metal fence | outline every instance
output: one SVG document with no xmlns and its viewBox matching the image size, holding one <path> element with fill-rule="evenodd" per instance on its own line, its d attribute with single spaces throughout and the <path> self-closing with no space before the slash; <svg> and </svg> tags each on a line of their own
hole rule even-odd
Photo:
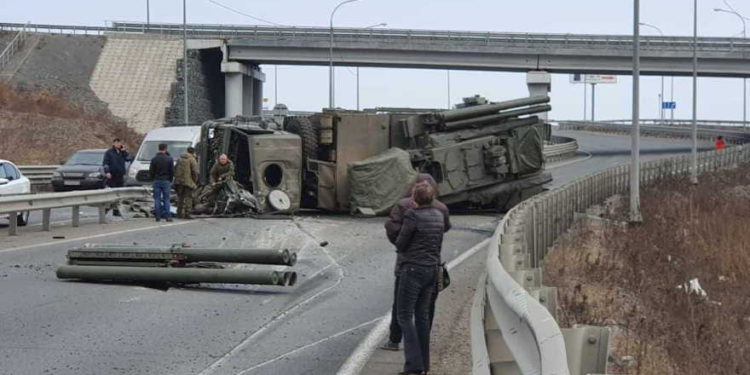
<svg viewBox="0 0 750 375">
<path fill-rule="evenodd" d="M 151 193 L 149 189 L 144 187 L 130 187 L 126 188 L 113 188 L 85 191 L 13 195 L 0 197 L 0 214 L 7 214 L 11 219 L 24 212 L 41 210 L 43 218 L 42 230 L 50 231 L 50 209 L 67 208 L 72 208 L 72 227 L 78 227 L 80 218 L 79 206 L 94 206 L 99 208 L 99 223 L 105 223 L 105 207 L 112 202 L 128 199 L 137 199 L 149 197 Z M 17 235 L 17 220 L 9 219 L 9 235 Z"/>
<path fill-rule="evenodd" d="M 27 24 L 18 24 L 22 26 L 20 26 L 16 35 L 8 44 L 0 54 L 0 71 L 4 70 L 9 63 L 14 54 L 22 48 L 25 41 L 27 37 Z"/>
<path fill-rule="evenodd" d="M 18 166 L 18 167 L 22 174 L 30 180 L 31 184 L 37 186 L 50 184 L 52 177 L 53 173 L 60 165 L 26 165 L 24 166 Z"/>
<path fill-rule="evenodd" d="M 512 353 L 510 360 L 524 374 L 571 374 L 603 373 L 606 369 L 606 345 L 600 342 L 596 354 L 583 346 L 591 341 L 582 341 L 571 345 L 555 321 L 555 293 L 541 284 L 541 268 L 547 251 L 557 238 L 573 225 L 575 213 L 582 212 L 616 194 L 629 194 L 630 165 L 621 165 L 575 180 L 559 188 L 524 201 L 510 211 L 499 224 L 488 249 L 487 283 L 480 286 L 472 315 L 472 352 L 475 374 L 498 374 L 502 368 L 503 353 Z M 641 186 L 651 185 L 664 178 L 688 175 L 690 171 L 691 155 L 685 155 L 641 163 Z M 698 172 L 703 173 L 750 160 L 750 146 L 735 146 L 724 150 L 703 152 L 698 154 Z M 500 340 L 489 336 L 497 326 L 503 335 Z M 484 303 L 488 309 L 480 308 Z M 596 355 L 600 358 L 589 358 Z"/>
<path fill-rule="evenodd" d="M 374 41 L 395 41 L 415 43 L 421 42 L 433 44 L 444 42 L 459 42 L 466 45 L 506 46 L 528 48 L 587 48 L 632 49 L 632 37 L 628 35 L 545 34 L 425 30 L 358 28 L 334 28 L 335 39 L 340 41 L 368 39 Z M 262 26 L 244 25 L 187 24 L 187 33 L 194 37 L 233 38 L 238 37 L 258 39 L 285 40 L 292 39 L 329 41 L 330 29 L 325 27 Z M 183 24 L 175 23 L 152 23 L 121 21 L 113 21 L 104 26 L 92 26 L 37 24 L 29 24 L 29 29 L 38 32 L 84 34 L 101 34 L 106 32 L 163 34 L 167 35 L 182 34 Z M 691 37 L 665 36 L 649 36 L 641 38 L 641 48 L 645 50 L 662 51 L 667 50 L 688 52 L 692 51 L 693 46 Z M 742 38 L 701 37 L 698 42 L 697 50 L 711 52 L 750 52 L 750 41 Z M 15 23 L 0 23 L 0 30 L 19 30 L 25 24 Z"/>
<path fill-rule="evenodd" d="M 577 121 L 559 121 L 559 130 L 583 130 L 616 133 L 630 134 L 631 130 L 631 125 L 627 123 L 605 122 Z M 728 127 L 704 125 L 700 125 L 697 131 L 698 138 L 703 139 L 712 140 L 721 134 L 729 143 L 743 143 L 750 142 L 750 132 L 744 132 L 740 129 Z M 683 126 L 649 125 L 640 126 L 640 135 L 645 136 L 670 137 L 690 137 L 692 133 L 691 127 Z"/>
</svg>

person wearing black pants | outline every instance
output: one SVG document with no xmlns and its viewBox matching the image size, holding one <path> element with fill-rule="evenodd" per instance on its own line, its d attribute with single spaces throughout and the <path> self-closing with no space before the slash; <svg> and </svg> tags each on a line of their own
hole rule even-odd
<svg viewBox="0 0 750 375">
<path fill-rule="evenodd" d="M 105 174 L 107 178 L 107 186 L 114 188 L 124 187 L 124 177 L 126 173 L 126 162 L 133 160 L 129 155 L 120 139 L 114 138 L 112 147 L 106 151 L 102 163 Z M 120 216 L 119 208 L 118 210 L 116 202 L 111 207 L 106 210 L 113 209 L 113 216 Z"/>
<path fill-rule="evenodd" d="M 396 301 L 397 319 L 403 333 L 405 361 L 403 375 L 412 375 L 423 374 L 430 369 L 430 311 L 436 289 L 438 270 L 444 230 L 444 217 L 441 211 L 433 206 L 434 193 L 432 187 L 427 183 L 418 183 L 413 189 L 413 197 L 416 207 L 406 212 L 402 226 L 396 241 L 398 260 L 399 277 Z"/>
<path fill-rule="evenodd" d="M 386 234 L 390 242 L 395 245 L 396 240 L 401 229 L 404 217 L 407 211 L 415 207 L 412 195 L 414 186 L 419 183 L 426 182 L 432 187 L 434 195 L 438 195 L 437 185 L 431 175 L 423 173 L 418 175 L 415 184 L 409 187 L 408 194 L 395 205 L 393 207 L 389 215 L 389 220 L 385 223 Z M 394 298 L 393 300 L 388 342 L 381 346 L 381 349 L 395 351 L 400 350 L 400 345 L 403 335 L 397 319 L 397 306 L 396 299 L 400 277 L 399 278 L 398 261 L 395 268 Z M 446 205 L 434 198 L 431 204 L 442 212 L 444 220 L 444 231 L 447 232 L 451 227 L 449 216 L 449 211 Z M 430 312 L 430 325 L 432 324 L 437 296 L 437 290 L 433 295 Z"/>
</svg>

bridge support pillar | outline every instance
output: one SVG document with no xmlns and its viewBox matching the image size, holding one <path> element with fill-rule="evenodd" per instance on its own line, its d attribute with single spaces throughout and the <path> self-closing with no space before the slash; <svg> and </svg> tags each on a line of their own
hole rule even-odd
<svg viewBox="0 0 750 375">
<path fill-rule="evenodd" d="M 221 70 L 225 75 L 225 117 L 231 117 L 239 115 L 249 116 L 262 114 L 262 105 L 263 101 L 262 94 L 262 87 L 265 80 L 265 76 L 257 66 L 236 62 L 223 62 L 221 65 Z"/>
<path fill-rule="evenodd" d="M 531 71 L 527 73 L 527 85 L 529 90 L 530 96 L 543 96 L 548 95 L 551 90 L 551 76 L 548 72 L 544 71 Z M 538 117 L 546 122 L 548 119 L 548 112 L 536 114 Z"/>
</svg>

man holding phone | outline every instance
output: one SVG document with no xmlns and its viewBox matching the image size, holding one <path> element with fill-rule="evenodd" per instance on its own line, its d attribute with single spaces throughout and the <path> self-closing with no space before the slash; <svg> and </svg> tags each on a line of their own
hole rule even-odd
<svg viewBox="0 0 750 375">
<path fill-rule="evenodd" d="M 119 138 L 114 138 L 112 147 L 108 150 L 106 152 L 103 159 L 103 166 L 104 172 L 107 178 L 107 186 L 114 188 L 124 186 L 124 177 L 127 171 L 126 168 L 126 162 L 131 161 L 132 159 L 126 150 L 126 148 Z M 120 212 L 116 205 L 113 208 L 113 216 L 120 216 Z"/>
</svg>

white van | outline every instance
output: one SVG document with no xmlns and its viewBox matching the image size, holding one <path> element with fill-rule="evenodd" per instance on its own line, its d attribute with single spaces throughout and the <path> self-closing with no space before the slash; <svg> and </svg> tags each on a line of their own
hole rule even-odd
<svg viewBox="0 0 750 375">
<path fill-rule="evenodd" d="M 151 159 L 155 156 L 158 151 L 158 145 L 164 143 L 168 145 L 168 151 L 175 161 L 184 153 L 189 146 L 195 147 L 199 141 L 201 128 L 200 126 L 175 126 L 155 129 L 147 133 L 129 168 L 126 180 L 126 186 L 150 184 L 149 167 Z"/>
</svg>

